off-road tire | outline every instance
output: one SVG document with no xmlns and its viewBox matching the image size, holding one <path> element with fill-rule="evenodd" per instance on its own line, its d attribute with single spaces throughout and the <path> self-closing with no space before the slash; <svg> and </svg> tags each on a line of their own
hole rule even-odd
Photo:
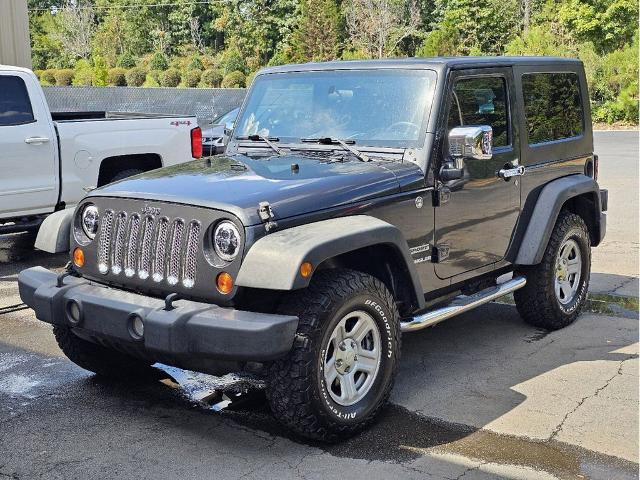
<svg viewBox="0 0 640 480">
<path fill-rule="evenodd" d="M 591 264 L 591 257 L 590 250 L 591 246 L 589 233 L 586 224 L 581 217 L 563 209 L 559 215 L 548 243 L 541 263 L 533 266 L 521 267 L 517 272 L 526 275 L 527 285 L 513 293 L 517 309 L 520 315 L 525 321 L 533 326 L 549 330 L 555 330 L 566 327 L 576 320 L 585 304 L 587 297 Z M 556 261 L 562 245 L 569 239 L 573 239 L 579 246 L 582 263 L 581 276 L 577 292 L 571 302 L 566 305 L 562 304 L 557 297 L 554 289 Z"/>
<path fill-rule="evenodd" d="M 128 169 L 120 171 L 113 175 L 113 177 L 107 183 L 111 183 L 122 180 L 127 178 L 144 172 L 142 171 L 144 170 L 132 168 L 134 169 Z"/>
<path fill-rule="evenodd" d="M 63 326 L 54 326 L 53 331 L 56 340 L 63 353 L 73 362 L 82 368 L 98 375 L 112 379 L 123 380 L 151 377 L 155 371 L 150 364 L 136 358 L 85 340 L 75 335 L 69 327 Z"/>
<path fill-rule="evenodd" d="M 341 441 L 364 429 L 373 422 L 389 398 L 400 357 L 401 341 L 399 314 L 392 295 L 381 281 L 367 274 L 352 270 L 337 269 L 317 272 L 308 288 L 288 295 L 279 309 L 279 313 L 296 315 L 300 318 L 293 348 L 287 356 L 270 364 L 267 371 L 267 398 L 272 412 L 276 419 L 300 436 L 316 440 L 331 442 Z M 381 336 L 381 356 L 378 372 L 370 389 L 362 399 L 353 405 L 344 407 L 334 402 L 329 395 L 322 371 L 324 342 L 339 320 L 355 309 L 362 311 L 373 317 Z"/>
</svg>

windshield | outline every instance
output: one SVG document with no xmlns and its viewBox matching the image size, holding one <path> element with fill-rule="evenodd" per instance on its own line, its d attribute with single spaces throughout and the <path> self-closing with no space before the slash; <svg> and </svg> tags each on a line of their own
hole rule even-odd
<svg viewBox="0 0 640 480">
<path fill-rule="evenodd" d="M 305 138 L 330 138 L 355 141 L 359 145 L 411 148 L 417 147 L 426 128 L 426 121 L 431 105 L 436 75 L 430 70 L 395 70 L 341 70 L 304 72 L 260 75 L 256 78 L 234 132 L 235 138 L 251 135 L 274 137 L 285 143 L 296 143 Z"/>
</svg>

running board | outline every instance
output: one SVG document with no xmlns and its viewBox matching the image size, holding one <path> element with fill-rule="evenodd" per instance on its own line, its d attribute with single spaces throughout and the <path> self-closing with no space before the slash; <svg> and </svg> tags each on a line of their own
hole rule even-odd
<svg viewBox="0 0 640 480">
<path fill-rule="evenodd" d="M 417 316 L 407 321 L 401 322 L 401 332 L 407 332 L 416 331 L 436 324 L 451 317 L 461 314 L 519 289 L 526 285 L 526 279 L 523 277 L 516 277 L 508 281 L 480 291 L 472 295 L 467 296 L 463 295 L 457 297 L 448 305 Z"/>
</svg>

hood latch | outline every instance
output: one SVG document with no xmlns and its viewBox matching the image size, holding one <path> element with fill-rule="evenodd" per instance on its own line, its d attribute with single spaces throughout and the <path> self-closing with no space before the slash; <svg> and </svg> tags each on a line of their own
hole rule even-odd
<svg viewBox="0 0 640 480">
<path fill-rule="evenodd" d="M 275 216 L 269 202 L 259 202 L 258 214 L 265 225 L 265 229 L 268 233 L 272 229 L 277 227 L 277 223 L 274 220 Z"/>
</svg>

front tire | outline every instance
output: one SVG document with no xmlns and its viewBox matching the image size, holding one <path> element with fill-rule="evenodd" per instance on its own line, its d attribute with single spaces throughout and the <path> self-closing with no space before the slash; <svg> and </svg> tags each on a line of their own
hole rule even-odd
<svg viewBox="0 0 640 480">
<path fill-rule="evenodd" d="M 307 438 L 325 441 L 339 441 L 355 434 L 372 423 L 389 398 L 400 356 L 400 331 L 399 314 L 392 296 L 382 282 L 372 276 L 352 270 L 328 270 L 317 272 L 309 287 L 286 298 L 280 309 L 281 313 L 297 315 L 300 320 L 293 348 L 286 357 L 269 365 L 267 396 L 272 412 L 278 420 L 296 433 Z"/>
<path fill-rule="evenodd" d="M 586 303 L 591 265 L 590 238 L 586 224 L 581 217 L 562 209 L 557 221 L 540 264 L 519 269 L 527 278 L 527 285 L 513 294 L 519 314 L 526 322 L 536 327 L 551 330 L 556 330 L 567 326 L 575 321 Z"/>
<path fill-rule="evenodd" d="M 151 377 L 154 371 L 150 363 L 144 361 L 104 347 L 82 339 L 74 334 L 70 328 L 65 326 L 54 326 L 53 331 L 56 340 L 59 346 L 68 359 L 82 368 L 104 377 L 118 380 Z"/>
</svg>

